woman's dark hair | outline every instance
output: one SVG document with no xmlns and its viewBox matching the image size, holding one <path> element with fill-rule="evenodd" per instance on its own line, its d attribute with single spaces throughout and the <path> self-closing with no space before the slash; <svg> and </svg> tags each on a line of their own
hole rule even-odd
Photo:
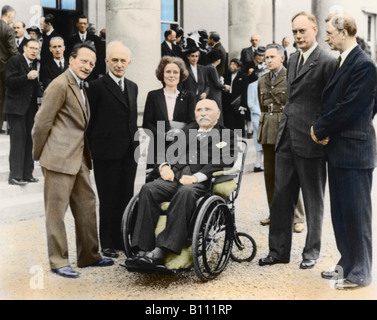
<svg viewBox="0 0 377 320">
<path fill-rule="evenodd" d="M 189 75 L 186 66 L 184 62 L 181 58 L 175 57 L 166 56 L 162 58 L 156 71 L 156 76 L 158 80 L 162 82 L 165 87 L 164 78 L 164 73 L 165 69 L 168 64 L 175 64 L 179 67 L 180 71 L 180 83 L 181 83 L 187 79 Z"/>
</svg>

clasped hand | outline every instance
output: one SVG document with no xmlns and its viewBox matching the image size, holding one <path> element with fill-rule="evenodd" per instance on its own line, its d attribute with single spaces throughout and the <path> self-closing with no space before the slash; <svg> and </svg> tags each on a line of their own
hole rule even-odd
<svg viewBox="0 0 377 320">
<path fill-rule="evenodd" d="M 35 80 L 38 76 L 39 74 L 37 70 L 33 70 L 29 72 L 27 76 L 28 80 Z"/>
<path fill-rule="evenodd" d="M 168 181 L 173 182 L 175 177 L 173 170 L 168 166 L 164 166 L 161 170 L 161 174 L 160 172 L 161 177 L 164 181 Z M 198 182 L 197 178 L 194 176 L 183 175 L 180 180 L 179 182 L 183 185 L 188 185 L 193 184 Z"/>
<path fill-rule="evenodd" d="M 315 135 L 313 125 L 311 128 L 311 136 L 314 142 L 316 142 L 316 143 L 321 145 L 324 146 L 328 145 L 328 144 L 330 140 L 330 138 L 329 137 L 325 139 L 320 141 L 320 139 L 319 141 Z"/>
</svg>

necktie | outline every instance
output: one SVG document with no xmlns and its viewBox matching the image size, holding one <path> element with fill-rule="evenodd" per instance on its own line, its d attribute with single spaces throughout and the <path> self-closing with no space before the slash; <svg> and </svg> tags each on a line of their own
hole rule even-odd
<svg viewBox="0 0 377 320">
<path fill-rule="evenodd" d="M 82 42 L 85 42 L 85 38 L 86 37 L 82 36 Z"/>
<path fill-rule="evenodd" d="M 124 93 L 124 87 L 123 80 L 120 80 L 119 82 L 119 86 L 122 92 Z"/>
<path fill-rule="evenodd" d="M 208 133 L 208 132 L 200 130 L 199 130 L 197 135 L 197 139 L 200 141 L 201 141 L 205 138 L 207 137 Z"/>
<path fill-rule="evenodd" d="M 80 81 L 80 90 L 83 90 L 84 88 L 84 81 Z"/>
<path fill-rule="evenodd" d="M 16 42 L 17 46 L 18 48 L 20 44 L 19 40 L 18 39 Z"/>
<path fill-rule="evenodd" d="M 271 83 L 275 83 L 273 82 L 275 81 L 277 77 L 276 73 L 272 72 L 271 73 Z"/>
<path fill-rule="evenodd" d="M 302 53 L 301 56 L 297 71 L 297 72 L 301 72 L 300 71 L 304 63 L 304 57 Z"/>
<path fill-rule="evenodd" d="M 337 61 L 337 68 L 335 69 L 339 69 L 341 64 L 342 58 L 340 55 Z"/>
<path fill-rule="evenodd" d="M 64 69 L 64 68 L 62 63 L 60 60 L 59 65 L 60 69 L 63 73 Z"/>
<path fill-rule="evenodd" d="M 33 70 L 33 64 L 31 62 L 29 65 L 30 70 Z"/>
</svg>

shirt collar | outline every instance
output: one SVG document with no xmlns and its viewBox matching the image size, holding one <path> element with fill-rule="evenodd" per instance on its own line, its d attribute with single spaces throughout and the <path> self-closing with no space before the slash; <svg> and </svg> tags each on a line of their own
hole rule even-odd
<svg viewBox="0 0 377 320">
<path fill-rule="evenodd" d="M 340 55 L 342 59 L 339 67 L 341 67 L 350 53 L 359 45 L 356 42 L 355 44 L 346 50 Z"/>
<path fill-rule="evenodd" d="M 211 128 L 207 130 L 199 128 L 198 131 L 198 133 L 209 133 L 214 129 L 212 128 Z"/>
<path fill-rule="evenodd" d="M 55 62 L 58 66 L 60 62 L 64 65 L 64 64 L 65 61 L 63 57 L 61 60 L 54 59 Z"/>
<path fill-rule="evenodd" d="M 83 33 L 81 33 L 79 32 L 80 39 L 82 39 L 83 36 L 86 40 L 87 34 L 87 32 Z"/>
<path fill-rule="evenodd" d="M 82 80 L 73 72 L 71 68 L 67 69 L 70 71 L 77 83 L 80 88 L 80 84 Z"/>
<path fill-rule="evenodd" d="M 302 56 L 303 54 L 304 60 L 304 64 L 307 60 L 317 47 L 318 45 L 317 41 L 308 51 L 304 52 L 301 51 Z"/>
<path fill-rule="evenodd" d="M 119 77 L 115 76 L 110 70 L 108 74 L 109 74 L 109 75 L 116 84 L 119 85 L 119 81 L 124 80 L 125 77 L 124 76 L 121 78 L 117 78 Z"/>
<path fill-rule="evenodd" d="M 54 30 L 53 28 L 51 31 L 47 32 L 46 33 L 47 36 L 50 36 Z"/>
<path fill-rule="evenodd" d="M 28 66 L 32 63 L 34 62 L 30 60 L 25 56 L 27 55 L 23 54 L 24 58 L 25 58 L 28 65 Z"/>
<path fill-rule="evenodd" d="M 24 39 L 24 36 L 23 36 L 19 38 L 16 38 L 16 43 L 18 40 L 20 45 Z"/>
</svg>

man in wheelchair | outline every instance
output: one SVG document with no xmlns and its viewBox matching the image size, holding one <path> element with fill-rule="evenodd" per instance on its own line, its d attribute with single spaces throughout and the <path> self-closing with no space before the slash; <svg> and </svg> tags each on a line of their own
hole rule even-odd
<svg viewBox="0 0 377 320">
<path fill-rule="evenodd" d="M 219 125 L 220 110 L 215 101 L 211 100 L 202 100 L 197 105 L 195 109 L 196 122 L 186 128 L 172 145 L 166 151 L 166 162 L 156 167 L 160 174 L 159 178 L 143 186 L 139 195 L 139 203 L 136 221 L 131 243 L 133 251 L 138 253 L 125 261 L 127 266 L 147 271 L 160 270 L 164 268 L 164 256 L 169 252 L 180 254 L 189 237 L 188 233 L 191 217 L 195 210 L 197 201 L 207 193 L 210 186 L 213 173 L 226 170 L 233 167 L 237 157 L 235 136 L 234 132 Z M 169 201 L 170 205 L 166 213 L 167 217 L 166 227 L 156 238 L 155 231 L 161 212 L 161 203 Z"/>
</svg>

